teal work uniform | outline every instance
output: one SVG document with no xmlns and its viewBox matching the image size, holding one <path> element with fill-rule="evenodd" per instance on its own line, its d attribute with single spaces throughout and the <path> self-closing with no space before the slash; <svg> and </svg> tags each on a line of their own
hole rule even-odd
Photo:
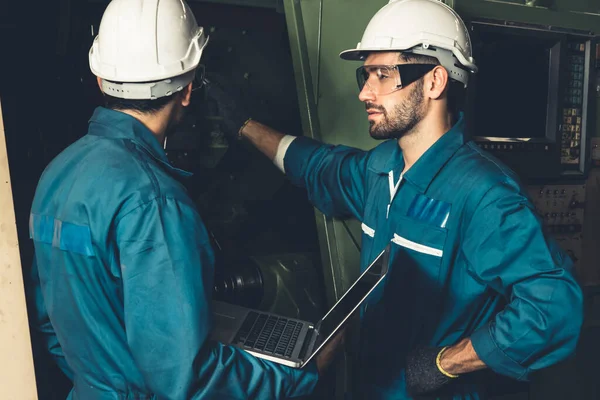
<svg viewBox="0 0 600 400">
<path fill-rule="evenodd" d="M 206 229 L 193 203 L 179 179 L 190 174 L 170 165 L 163 150 L 154 136 L 141 122 L 121 112 L 98 108 L 91 119 L 88 134 L 61 153 L 45 170 L 37 187 L 30 218 L 30 232 L 35 248 L 34 288 L 37 322 L 55 359 L 75 385 L 68 398 L 90 400 L 135 399 L 269 399 L 294 397 L 311 393 L 319 377 L 314 362 L 300 371 L 258 359 L 237 348 L 210 341 L 214 259 Z"/>
<path fill-rule="evenodd" d="M 401 150 L 396 140 L 385 141 L 370 151 L 322 144 L 305 137 L 294 138 L 284 155 L 284 170 L 294 183 L 307 189 L 311 202 L 327 216 L 354 217 L 362 223 L 361 263 L 362 271 L 391 242 L 392 250 L 390 270 L 383 289 L 375 293 L 364 308 L 357 381 L 361 382 L 358 397 L 368 399 L 409 399 L 405 386 L 404 372 L 407 353 L 417 346 L 449 346 L 469 336 L 479 357 L 494 372 L 518 380 L 527 380 L 531 373 L 553 364 L 572 354 L 576 346 L 582 321 L 582 292 L 572 273 L 572 261 L 544 231 L 532 204 L 513 172 L 464 137 L 462 116 L 456 125 L 427 150 L 403 176 L 404 162 Z M 481 382 L 466 375 L 447 388 L 453 399 L 481 399 L 485 390 Z"/>
</svg>

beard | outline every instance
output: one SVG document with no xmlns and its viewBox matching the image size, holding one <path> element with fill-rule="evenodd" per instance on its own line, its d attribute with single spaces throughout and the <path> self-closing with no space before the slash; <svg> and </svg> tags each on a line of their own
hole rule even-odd
<svg viewBox="0 0 600 400">
<path fill-rule="evenodd" d="M 415 84 L 409 96 L 403 103 L 396 105 L 390 114 L 383 106 L 379 106 L 372 103 L 366 103 L 366 109 L 375 109 L 383 114 L 381 122 L 370 121 L 369 133 L 371 137 L 377 140 L 395 139 L 399 139 L 414 129 L 417 124 L 425 117 L 425 111 L 423 108 L 423 101 L 424 97 L 423 92 L 424 83 L 423 79 L 419 79 Z"/>
</svg>

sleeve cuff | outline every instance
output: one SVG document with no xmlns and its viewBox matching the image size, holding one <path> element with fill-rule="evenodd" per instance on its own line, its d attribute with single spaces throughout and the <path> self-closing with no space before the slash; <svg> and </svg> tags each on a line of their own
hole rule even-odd
<svg viewBox="0 0 600 400">
<path fill-rule="evenodd" d="M 291 144 L 297 137 L 289 135 L 285 135 L 281 140 L 278 147 L 275 157 L 273 161 L 276 166 L 284 173 L 285 173 L 284 159 L 288 149 Z"/>
<path fill-rule="evenodd" d="M 474 349 L 480 359 L 493 371 L 511 378 L 523 381 L 528 380 L 528 370 L 517 362 L 512 359 L 496 344 L 491 332 L 492 324 L 487 324 L 474 332 L 470 339 Z"/>
<path fill-rule="evenodd" d="M 319 379 L 318 368 L 317 370 L 316 361 L 313 360 L 301 369 L 295 369 L 293 370 L 295 386 L 294 389 L 290 395 L 290 397 L 296 397 L 308 395 L 312 393 Z"/>
</svg>

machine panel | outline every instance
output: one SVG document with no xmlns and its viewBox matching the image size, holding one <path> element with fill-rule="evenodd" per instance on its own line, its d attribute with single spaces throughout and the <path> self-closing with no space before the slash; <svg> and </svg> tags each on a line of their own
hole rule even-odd
<svg viewBox="0 0 600 400">
<path fill-rule="evenodd" d="M 586 184 L 578 185 L 529 185 L 527 188 L 529 193 L 538 213 L 542 219 L 544 227 L 550 232 L 560 245 L 572 258 L 578 269 L 582 255 L 583 224 L 584 218 L 584 211 L 586 192 Z"/>
</svg>

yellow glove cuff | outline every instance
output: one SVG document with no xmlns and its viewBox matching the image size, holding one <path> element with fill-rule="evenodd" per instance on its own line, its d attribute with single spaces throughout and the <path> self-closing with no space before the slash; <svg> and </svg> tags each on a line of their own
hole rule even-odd
<svg viewBox="0 0 600 400">
<path fill-rule="evenodd" d="M 444 375 L 449 378 L 454 379 L 459 377 L 459 375 L 454 375 L 449 373 L 442 368 L 441 363 L 441 357 L 443 353 L 448 347 L 445 347 L 441 349 L 436 358 L 436 364 L 439 371 Z"/>
</svg>

